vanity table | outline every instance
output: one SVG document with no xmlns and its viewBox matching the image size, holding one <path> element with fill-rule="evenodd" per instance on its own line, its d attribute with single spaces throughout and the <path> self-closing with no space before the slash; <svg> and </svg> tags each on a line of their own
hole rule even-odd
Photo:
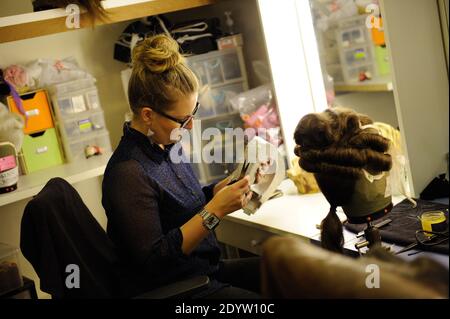
<svg viewBox="0 0 450 319">
<path fill-rule="evenodd" d="M 217 239 L 222 243 L 260 255 L 262 243 L 271 236 L 292 236 L 308 242 L 315 241 L 316 243 L 320 241 L 320 231 L 317 226 L 328 213 L 329 205 L 322 193 L 308 194 L 299 194 L 293 182 L 286 178 L 280 185 L 279 189 L 283 191 L 284 196 L 266 201 L 254 215 L 248 216 L 241 209 L 225 217 L 216 229 Z M 421 256 L 428 256 L 449 268 L 449 260 L 447 255 L 428 252 L 423 252 L 409 256 L 405 253 L 398 256 L 410 260 Z M 344 228 L 344 248 L 356 253 L 355 243 L 363 240 Z M 393 196 L 392 200 L 394 205 L 404 200 L 404 196 Z M 397 251 L 404 247 L 398 245 L 385 243 L 393 251 Z M 338 211 L 339 218 L 343 221 L 347 218 L 342 210 Z"/>
</svg>

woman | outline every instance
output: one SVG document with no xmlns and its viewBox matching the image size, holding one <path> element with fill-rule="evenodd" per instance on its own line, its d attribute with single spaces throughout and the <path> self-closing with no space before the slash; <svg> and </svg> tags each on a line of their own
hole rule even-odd
<svg viewBox="0 0 450 319">
<path fill-rule="evenodd" d="M 198 83 L 194 74 L 186 65 L 174 40 L 164 35 L 157 35 L 138 44 L 133 51 L 133 69 L 128 88 L 129 102 L 133 115 L 132 121 L 124 124 L 124 134 L 106 169 L 103 184 L 103 204 L 108 217 L 108 234 L 116 245 L 127 275 L 125 281 L 132 286 L 127 288 L 130 294 L 140 293 L 159 286 L 198 275 L 208 275 L 211 280 L 209 289 L 197 297 L 240 297 L 249 298 L 258 297 L 256 293 L 228 285 L 236 285 L 256 291 L 259 284 L 259 258 L 250 258 L 234 262 L 220 261 L 220 251 L 214 235 L 209 228 L 226 215 L 243 207 L 251 197 L 247 177 L 229 186 L 228 179 L 202 189 L 188 163 L 173 163 L 169 155 L 174 142 L 170 138 L 172 130 L 181 128 L 192 129 L 193 118 L 199 106 L 197 102 Z"/>
</svg>

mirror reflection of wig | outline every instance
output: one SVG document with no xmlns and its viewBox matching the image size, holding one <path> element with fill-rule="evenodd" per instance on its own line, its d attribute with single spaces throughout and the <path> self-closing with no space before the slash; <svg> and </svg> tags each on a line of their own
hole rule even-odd
<svg viewBox="0 0 450 319">
<path fill-rule="evenodd" d="M 354 192 L 356 180 L 363 177 L 363 170 L 375 175 L 382 172 L 389 171 L 392 165 L 391 156 L 387 153 L 390 141 L 379 134 L 377 130 L 370 128 L 361 128 L 361 126 L 374 123 L 369 117 L 346 108 L 337 107 L 320 113 L 314 113 L 308 114 L 301 119 L 296 128 L 294 135 L 296 145 L 294 153 L 299 157 L 299 165 L 307 171 L 313 173 L 322 192 L 331 206 L 330 211 L 322 222 L 321 229 L 321 241 L 323 247 L 333 251 L 341 251 L 344 242 L 341 223 L 336 213 L 336 207 L 348 204 Z"/>
</svg>

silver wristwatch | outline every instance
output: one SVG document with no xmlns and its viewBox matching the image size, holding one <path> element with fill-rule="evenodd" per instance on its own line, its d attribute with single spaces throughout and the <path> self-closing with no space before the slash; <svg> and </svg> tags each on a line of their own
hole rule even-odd
<svg viewBox="0 0 450 319">
<path fill-rule="evenodd" d="M 209 230 L 214 230 L 215 226 L 216 228 L 220 221 L 220 220 L 215 214 L 211 213 L 210 213 L 204 209 L 198 214 L 202 217 L 203 221 L 203 225 Z"/>
</svg>

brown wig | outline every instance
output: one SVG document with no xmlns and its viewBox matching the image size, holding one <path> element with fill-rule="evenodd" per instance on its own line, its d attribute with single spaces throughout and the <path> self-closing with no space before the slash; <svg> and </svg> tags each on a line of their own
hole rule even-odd
<svg viewBox="0 0 450 319">
<path fill-rule="evenodd" d="M 107 17 L 107 13 L 101 4 L 101 0 L 34 0 L 33 4 L 35 11 L 39 11 L 54 8 L 66 8 L 70 4 L 75 4 L 83 7 L 86 9 L 93 19 L 97 18 L 98 19 L 103 20 Z"/>
<path fill-rule="evenodd" d="M 336 213 L 337 207 L 345 205 L 349 203 L 355 188 L 355 183 L 363 175 L 363 168 L 370 173 L 374 174 L 390 170 L 392 163 L 390 155 L 386 153 L 389 147 L 389 140 L 381 136 L 373 129 L 369 128 L 361 129 L 361 125 L 373 124 L 372 120 L 367 116 L 345 108 L 338 107 L 329 109 L 321 113 L 312 113 L 303 117 L 297 125 L 294 135 L 296 144 L 295 153 L 299 158 L 299 165 L 307 171 L 313 173 L 322 192 L 331 206 L 330 211 L 322 222 L 321 229 L 321 241 L 323 247 L 333 251 L 341 251 L 344 242 L 342 229 L 342 225 Z"/>
</svg>

